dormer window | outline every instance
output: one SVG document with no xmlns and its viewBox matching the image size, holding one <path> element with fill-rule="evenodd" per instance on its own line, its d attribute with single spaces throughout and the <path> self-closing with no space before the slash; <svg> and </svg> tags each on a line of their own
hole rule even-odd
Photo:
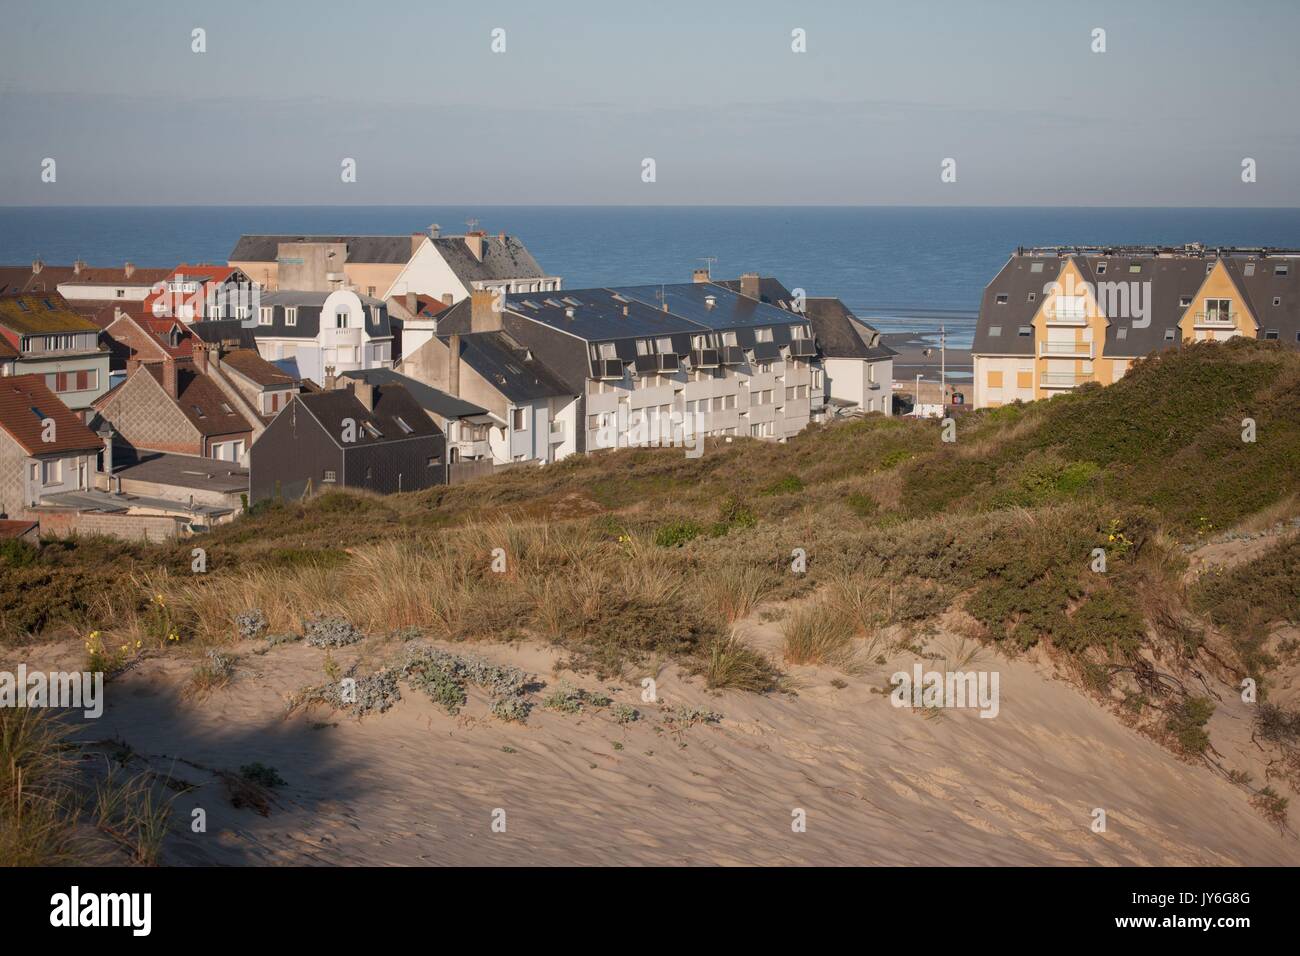
<svg viewBox="0 0 1300 956">
<path fill-rule="evenodd" d="M 1032 303 L 1036 301 L 1037 294 L 1032 291 L 1027 294 L 1027 302 Z"/>
<path fill-rule="evenodd" d="M 269 326 L 273 324 L 273 307 L 261 307 L 259 310 L 259 325 L 265 326 Z"/>
<path fill-rule="evenodd" d="M 1044 263 L 1040 262 L 1033 262 L 1030 269 L 1031 273 L 1039 273 L 1043 272 L 1044 267 Z"/>
<path fill-rule="evenodd" d="M 1272 301 L 1273 307 L 1279 307 L 1282 301 L 1280 296 L 1275 296 Z"/>
<path fill-rule="evenodd" d="M 1192 296 L 1180 296 L 1179 301 L 1179 306 L 1182 308 L 1186 308 L 1190 307 L 1192 300 Z"/>
<path fill-rule="evenodd" d="M 1255 275 L 1255 262 L 1251 261 L 1246 263 L 1244 267 L 1244 275 L 1248 277 Z"/>
<path fill-rule="evenodd" d="M 285 307 L 285 325 L 289 327 L 297 326 L 297 307 Z"/>
<path fill-rule="evenodd" d="M 1096 266 L 1096 271 L 1097 275 L 1105 275 L 1107 270 L 1107 262 L 1103 261 L 1099 261 Z"/>
<path fill-rule="evenodd" d="M 773 341 L 773 332 L 771 328 L 760 328 L 755 330 L 755 338 L 756 342 L 761 342 L 768 343 Z"/>
<path fill-rule="evenodd" d="M 1286 276 L 1289 272 L 1289 266 L 1286 264 L 1279 264 L 1275 266 L 1274 272 L 1275 276 Z"/>
<path fill-rule="evenodd" d="M 1142 269 L 1141 263 L 1131 263 L 1128 268 L 1128 272 L 1131 274 L 1136 274 L 1141 273 Z"/>
<path fill-rule="evenodd" d="M 1009 298 L 1008 294 L 997 294 L 995 300 L 996 304 L 1001 305 L 1007 304 Z"/>
</svg>

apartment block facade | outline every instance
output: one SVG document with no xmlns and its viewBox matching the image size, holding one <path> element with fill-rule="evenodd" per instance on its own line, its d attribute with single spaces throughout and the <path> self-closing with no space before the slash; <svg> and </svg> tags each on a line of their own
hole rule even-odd
<svg viewBox="0 0 1300 956">
<path fill-rule="evenodd" d="M 974 406 L 978 408 L 1049 397 L 1090 382 L 1108 385 L 1122 377 L 1135 360 L 1151 353 L 1199 341 L 1222 341 L 1238 336 L 1300 345 L 1300 251 L 1257 248 L 1212 248 L 1191 244 L 1181 247 L 1051 247 L 1018 250 L 985 290 L 973 345 Z"/>
</svg>

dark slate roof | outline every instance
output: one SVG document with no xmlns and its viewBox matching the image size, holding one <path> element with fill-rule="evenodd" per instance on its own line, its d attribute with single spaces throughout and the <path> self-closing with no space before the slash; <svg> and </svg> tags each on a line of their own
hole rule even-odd
<svg viewBox="0 0 1300 956">
<path fill-rule="evenodd" d="M 470 366 L 511 402 L 515 403 L 557 396 L 572 396 L 574 391 L 546 366 L 539 361 L 506 332 L 483 332 L 461 335 L 461 360 Z"/>
<path fill-rule="evenodd" d="M 1150 283 L 1141 294 L 1150 296 L 1150 323 L 1135 325 L 1131 316 L 1112 308 L 1102 355 L 1136 358 L 1154 351 L 1182 347 L 1178 326 L 1188 307 L 1181 302 L 1195 299 L 1210 270 L 1221 261 L 1236 287 L 1236 295 L 1257 320 L 1261 340 L 1274 330 L 1278 340 L 1296 345 L 1300 334 L 1300 255 L 1291 250 L 1231 249 L 1183 251 L 1163 248 L 1122 248 L 1077 250 L 1063 247 L 1059 252 L 1048 249 L 1017 251 L 985 290 L 972 350 L 976 354 L 1032 355 L 1033 336 L 1018 336 L 1017 328 L 1030 324 L 1042 301 L 1044 286 L 1057 280 L 1065 262 L 1074 261 L 1084 279 L 1096 286 L 1105 283 Z M 998 296 L 1006 296 L 1006 304 L 998 304 Z M 1034 263 L 1041 263 L 1041 271 L 1033 272 Z M 1283 275 L 1276 274 L 1279 266 L 1286 268 Z"/>
<path fill-rule="evenodd" d="M 332 293 L 303 291 L 280 291 L 261 295 L 259 308 L 272 308 L 272 325 L 257 324 L 251 330 L 255 337 L 316 338 L 320 330 L 320 317 L 323 304 Z M 383 300 L 364 295 L 357 294 L 364 307 L 366 333 L 372 337 L 384 338 L 392 335 L 392 327 L 386 304 Z M 285 323 L 285 308 L 291 306 L 297 309 L 296 325 L 291 326 Z M 378 308 L 379 320 L 374 322 L 372 308 Z"/>
<path fill-rule="evenodd" d="M 235 319 L 224 319 L 222 320 L 205 320 L 192 323 L 187 327 L 191 333 L 202 341 L 211 344 L 234 341 L 241 348 L 256 348 L 256 337 L 251 327 L 245 326 L 243 320 Z"/>
<path fill-rule="evenodd" d="M 854 315 L 840 299 L 831 297 L 815 297 L 806 299 L 805 306 L 807 317 L 811 323 L 818 346 L 823 357 L 877 360 L 897 355 L 896 351 L 881 343 L 878 332 L 871 326 Z"/>
<path fill-rule="evenodd" d="M 510 236 L 482 236 L 483 256 L 481 261 L 475 257 L 466 244 L 464 236 L 442 236 L 431 239 L 434 246 L 457 277 L 464 283 L 539 277 L 546 276 L 540 266 L 518 238 Z"/>
<path fill-rule="evenodd" d="M 358 379 L 377 386 L 402 385 L 421 407 L 445 419 L 454 419 L 487 413 L 485 409 L 390 369 L 376 368 L 364 370 L 354 370 L 341 373 L 340 378 Z"/>
<path fill-rule="evenodd" d="M 517 294 L 506 297 L 506 308 L 517 314 L 588 341 L 602 341 L 664 336 L 680 333 L 686 335 L 706 331 L 703 327 L 682 317 L 627 296 L 616 298 L 615 290 L 600 288 L 562 292 Z M 457 312 L 457 318 L 468 321 L 468 310 Z M 452 317 L 450 312 L 438 325 L 441 332 L 445 321 Z"/>
<path fill-rule="evenodd" d="M 410 392 L 400 384 L 387 384 L 375 389 L 374 411 L 367 409 L 355 395 L 350 387 L 300 394 L 295 397 L 323 427 L 325 431 L 340 448 L 372 446 L 417 437 L 435 436 L 442 434 Z M 356 442 L 345 445 L 342 440 L 345 418 L 355 421 Z M 366 423 L 378 430 L 378 437 L 365 428 Z"/>
<path fill-rule="evenodd" d="M 703 330 L 715 331 L 770 326 L 782 326 L 804 322 L 805 318 L 769 303 L 764 303 L 739 294 L 716 283 L 689 283 L 616 287 L 612 291 L 659 309 L 666 304 L 669 312 L 696 324 Z M 708 304 L 712 296 L 713 306 Z"/>
<path fill-rule="evenodd" d="M 242 235 L 227 259 L 231 262 L 272 262 L 276 260 L 279 243 L 342 243 L 347 245 L 347 263 L 392 264 L 405 264 L 412 257 L 412 236 L 408 234 L 392 236 L 285 235 Z"/>
<path fill-rule="evenodd" d="M 759 300 L 765 303 L 774 304 L 783 309 L 792 310 L 793 294 L 780 281 L 773 277 L 759 277 Z M 710 280 L 712 284 L 719 285 L 737 293 L 742 293 L 742 279 L 733 280 Z"/>
<path fill-rule="evenodd" d="M 222 367 L 228 367 L 241 374 L 256 385 L 265 388 L 273 388 L 290 386 L 296 383 L 296 379 L 277 366 L 262 358 L 256 349 L 240 348 L 223 354 L 220 359 Z"/>
<path fill-rule="evenodd" d="M 38 293 L 55 292 L 59 283 L 73 279 L 76 274 L 72 266 L 51 266 L 42 264 L 39 272 L 34 272 L 32 266 L 0 267 L 0 293 L 27 292 Z"/>
<path fill-rule="evenodd" d="M 1034 349 L 1034 336 L 1020 336 L 1017 328 L 1030 324 L 1041 303 L 1044 285 L 1057 280 L 1065 260 L 1055 256 L 1013 256 L 984 291 L 980 312 L 971 352 L 979 354 L 1017 355 L 1032 356 Z M 1006 296 L 1004 305 L 997 302 L 998 296 Z M 1033 301 L 1028 300 L 1031 292 L 1035 295 Z M 1036 263 L 1040 271 L 1034 271 Z"/>
</svg>

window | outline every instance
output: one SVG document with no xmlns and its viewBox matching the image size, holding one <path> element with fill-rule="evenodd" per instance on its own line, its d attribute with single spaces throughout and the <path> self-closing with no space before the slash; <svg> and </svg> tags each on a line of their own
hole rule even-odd
<svg viewBox="0 0 1300 956">
<path fill-rule="evenodd" d="M 1255 275 L 1255 263 L 1252 261 L 1246 263 L 1244 267 L 1244 275 L 1248 277 Z"/>
<path fill-rule="evenodd" d="M 1279 331 L 1276 329 L 1269 329 L 1265 331 L 1265 340 L 1277 340 L 1279 337 Z"/>
<path fill-rule="evenodd" d="M 349 312 L 341 310 L 335 313 L 335 329 L 348 329 Z"/>
<path fill-rule="evenodd" d="M 323 481 L 327 483 L 332 483 L 336 482 L 336 472 L 333 470 L 325 470 L 323 476 Z"/>
<path fill-rule="evenodd" d="M 1097 275 L 1102 275 L 1106 274 L 1107 264 L 1104 260 L 1097 263 L 1096 270 Z"/>
<path fill-rule="evenodd" d="M 1018 336 L 1023 337 L 1029 337 L 1032 333 L 1032 326 L 1020 326 L 1018 329 Z"/>
<path fill-rule="evenodd" d="M 116 298 L 125 298 L 125 289 L 116 289 Z"/>
<path fill-rule="evenodd" d="M 401 430 L 404 434 L 411 434 L 414 430 L 401 416 L 395 416 L 394 419 Z"/>
<path fill-rule="evenodd" d="M 233 415 L 234 411 L 228 403 L 222 402 L 220 404 L 223 412 L 228 415 Z"/>
<path fill-rule="evenodd" d="M 1179 301 L 1179 307 L 1184 308 L 1190 307 L 1192 300 L 1192 296 L 1180 296 Z"/>
<path fill-rule="evenodd" d="M 1131 274 L 1136 274 L 1141 273 L 1142 269 L 1141 263 L 1131 263 L 1128 268 L 1128 272 Z"/>
<path fill-rule="evenodd" d="M 1281 304 L 1281 296 L 1275 296 L 1272 301 L 1273 307 L 1279 307 Z"/>
<path fill-rule="evenodd" d="M 1116 336 L 1117 340 L 1126 340 L 1127 337 L 1128 327 L 1121 327 L 1117 329 Z"/>
<path fill-rule="evenodd" d="M 1166 328 L 1164 332 L 1164 341 L 1173 341 L 1175 337 L 1175 330 L 1171 328 Z"/>
<path fill-rule="evenodd" d="M 1027 302 L 1032 303 L 1036 300 L 1037 294 L 1031 291 L 1027 295 Z"/>
<path fill-rule="evenodd" d="M 297 322 L 297 307 L 285 307 L 285 325 L 291 327 L 296 326 Z"/>
<path fill-rule="evenodd" d="M 598 357 L 603 360 L 615 360 L 618 358 L 616 348 L 614 342 L 604 342 L 596 346 L 598 353 Z"/>
<path fill-rule="evenodd" d="M 773 332 L 771 328 L 759 328 L 755 330 L 755 341 L 762 343 L 769 343 L 773 341 Z"/>
<path fill-rule="evenodd" d="M 671 353 L 674 351 L 670 337 L 662 337 L 655 340 L 656 350 L 660 353 Z"/>
<path fill-rule="evenodd" d="M 202 408 L 198 405 L 192 405 L 191 407 L 195 414 L 199 419 L 205 419 L 206 416 Z"/>
<path fill-rule="evenodd" d="M 439 466 L 441 463 L 441 459 L 436 457 L 429 457 L 426 462 L 427 466 L 431 468 Z"/>
<path fill-rule="evenodd" d="M 63 479 L 63 462 L 60 458 L 53 460 L 46 460 L 41 463 L 42 477 L 42 484 L 47 486 L 52 485 L 61 484 Z"/>
<path fill-rule="evenodd" d="M 1289 266 L 1285 264 L 1280 264 L 1275 266 L 1274 273 L 1277 276 L 1287 276 L 1289 271 Z"/>
<path fill-rule="evenodd" d="M 1008 294 L 997 294 L 995 300 L 996 304 L 1000 305 L 1007 304 L 1008 300 Z"/>
<path fill-rule="evenodd" d="M 986 375 L 986 383 L 988 388 L 1001 388 L 1003 384 L 1003 373 L 1000 371 L 988 371 Z"/>
<path fill-rule="evenodd" d="M 1033 375 L 1032 371 L 1017 371 L 1017 389 L 1031 389 L 1033 386 Z"/>
<path fill-rule="evenodd" d="M 273 307 L 261 307 L 259 310 L 259 325 L 265 326 L 269 326 L 273 324 Z"/>
<path fill-rule="evenodd" d="M 527 424 L 526 420 L 525 409 L 517 407 L 512 410 L 512 429 L 515 431 L 522 431 L 526 430 Z"/>
<path fill-rule="evenodd" d="M 1042 262 L 1033 262 L 1031 265 L 1031 273 L 1040 273 L 1043 271 L 1044 265 Z"/>
<path fill-rule="evenodd" d="M 1000 337 L 1002 330 L 1000 326 L 991 326 L 989 329 L 989 337 Z"/>
<path fill-rule="evenodd" d="M 1208 322 L 1227 323 L 1231 321 L 1231 299 L 1207 299 L 1205 305 L 1205 320 Z"/>
<path fill-rule="evenodd" d="M 636 342 L 636 351 L 638 356 L 646 356 L 652 354 L 651 343 L 649 339 L 638 339 Z"/>
<path fill-rule="evenodd" d="M 791 327 L 791 334 L 792 340 L 806 340 L 809 336 L 808 331 L 808 327 L 803 325 L 795 325 Z"/>
</svg>

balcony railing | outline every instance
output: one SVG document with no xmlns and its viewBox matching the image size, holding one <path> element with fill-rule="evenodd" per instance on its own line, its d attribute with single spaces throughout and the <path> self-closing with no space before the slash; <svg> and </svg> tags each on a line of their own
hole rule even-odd
<svg viewBox="0 0 1300 956">
<path fill-rule="evenodd" d="M 1079 376 L 1068 373 L 1043 373 L 1039 378 L 1040 387 L 1046 389 L 1070 389 L 1090 380 L 1088 376 Z"/>
<path fill-rule="evenodd" d="M 1194 317 L 1194 326 L 1209 328 L 1223 328 L 1236 326 L 1238 313 L 1234 312 L 1225 313 L 1221 312 L 1197 312 Z"/>
<path fill-rule="evenodd" d="M 564 440 L 565 432 L 564 422 L 556 421 L 550 424 L 549 436 L 551 442 L 561 442 Z"/>
<path fill-rule="evenodd" d="M 1094 343 L 1060 342 L 1045 341 L 1039 343 L 1039 357 L 1061 357 L 1094 359 Z"/>
</svg>

